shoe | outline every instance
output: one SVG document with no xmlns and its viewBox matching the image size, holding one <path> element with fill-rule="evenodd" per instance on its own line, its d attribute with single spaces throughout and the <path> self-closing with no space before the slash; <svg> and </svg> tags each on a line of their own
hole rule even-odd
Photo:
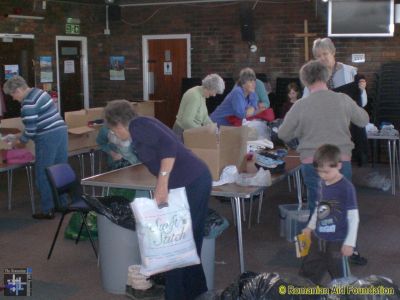
<svg viewBox="0 0 400 300">
<path fill-rule="evenodd" d="M 134 289 L 130 286 L 127 285 L 125 295 L 129 298 L 133 299 L 134 300 L 157 300 L 164 299 L 164 288 L 160 286 L 153 286 L 149 289 L 145 290 L 138 290 Z"/>
<path fill-rule="evenodd" d="M 352 255 L 349 257 L 349 261 L 351 264 L 360 265 L 366 265 L 368 261 L 366 258 L 361 256 L 359 252 L 355 251 L 354 251 Z"/>
<path fill-rule="evenodd" d="M 35 219 L 41 220 L 46 219 L 50 220 L 55 218 L 55 216 L 54 212 L 50 212 L 46 213 L 40 212 L 41 213 L 36 213 L 31 216 Z"/>
</svg>

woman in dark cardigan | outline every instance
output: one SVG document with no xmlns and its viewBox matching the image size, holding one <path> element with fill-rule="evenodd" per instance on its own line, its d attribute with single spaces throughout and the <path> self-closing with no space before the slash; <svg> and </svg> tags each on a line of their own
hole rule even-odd
<svg viewBox="0 0 400 300">
<path fill-rule="evenodd" d="M 137 116 L 130 103 L 125 100 L 115 100 L 108 103 L 105 109 L 105 119 L 108 127 L 122 140 L 132 140 L 132 144 L 138 157 L 153 175 L 157 177 L 157 182 L 154 194 L 154 199 L 158 205 L 168 203 L 168 190 L 185 186 L 188 199 L 192 221 L 193 233 L 198 254 L 200 258 L 203 237 L 204 225 L 207 212 L 212 180 L 207 166 L 190 151 L 185 148 L 173 131 L 154 118 Z M 205 275 L 201 264 L 167 271 L 165 296 L 166 300 L 194 299 L 201 294 L 207 291 Z"/>
</svg>

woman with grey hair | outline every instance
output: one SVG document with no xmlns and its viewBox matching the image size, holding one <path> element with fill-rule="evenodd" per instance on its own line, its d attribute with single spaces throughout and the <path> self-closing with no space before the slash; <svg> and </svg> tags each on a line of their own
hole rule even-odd
<svg viewBox="0 0 400 300">
<path fill-rule="evenodd" d="M 210 116 L 212 121 L 218 124 L 218 126 L 223 125 L 230 126 L 229 118 L 235 117 L 241 120 L 254 115 L 258 112 L 257 110 L 258 98 L 255 92 L 256 82 L 256 76 L 254 72 L 251 68 L 243 68 L 240 72 L 237 84 Z"/>
<path fill-rule="evenodd" d="M 222 78 L 217 74 L 209 74 L 202 81 L 202 85 L 191 88 L 185 92 L 182 98 L 179 109 L 173 129 L 174 132 L 181 138 L 184 130 L 203 126 L 212 123 L 211 119 L 209 118 L 206 103 L 206 99 L 214 96 L 217 94 L 222 94 L 225 88 L 225 84 Z"/>
<path fill-rule="evenodd" d="M 16 100 L 21 103 L 21 115 L 22 121 L 25 127 L 23 133 L 13 146 L 20 147 L 24 147 L 30 138 L 35 144 L 35 172 L 36 184 L 41 196 L 41 212 L 33 215 L 35 219 L 54 219 L 54 203 L 51 188 L 45 172 L 46 168 L 55 164 L 67 162 L 68 156 L 67 152 L 68 146 L 68 138 L 67 127 L 64 121 L 60 115 L 56 106 L 49 94 L 42 90 L 37 88 L 30 88 L 22 76 L 15 76 L 7 80 L 4 86 L 4 92 L 10 95 Z"/>
<path fill-rule="evenodd" d="M 369 117 L 366 111 L 355 103 L 350 97 L 342 93 L 337 93 L 329 90 L 327 85 L 330 75 L 329 69 L 325 64 L 318 60 L 314 60 L 304 64 L 300 71 L 300 78 L 302 82 L 310 91 L 309 95 L 295 102 L 287 114 L 278 132 L 278 137 L 287 142 L 295 138 L 300 142 L 296 150 L 300 153 L 300 159 L 302 163 L 301 169 L 304 181 L 307 188 L 307 196 L 308 206 L 312 214 L 319 199 L 319 189 L 320 179 L 313 165 L 313 157 L 316 150 L 323 144 L 333 144 L 339 147 L 342 155 L 341 159 L 342 163 L 341 173 L 349 180 L 351 180 L 351 156 L 354 145 L 352 141 L 349 128 L 350 122 L 361 127 L 365 126 L 369 122 Z"/>
<path fill-rule="evenodd" d="M 154 200 L 159 206 L 168 203 L 168 190 L 177 188 L 185 187 L 192 220 L 192 229 L 198 255 L 201 256 L 205 220 L 208 210 L 208 202 L 210 195 L 212 178 L 207 166 L 181 143 L 175 133 L 158 120 L 154 118 L 137 116 L 130 103 L 125 100 L 115 100 L 108 103 L 104 112 L 107 127 L 122 141 L 127 141 L 131 140 L 131 144 L 140 160 L 157 179 L 154 194 Z M 207 291 L 206 281 L 202 265 L 199 264 L 169 271 L 165 273 L 166 282 L 165 295 L 165 300 L 193 299 Z"/>
<path fill-rule="evenodd" d="M 314 58 L 319 60 L 328 67 L 331 74 L 327 82 L 328 89 L 333 89 L 349 83 L 353 82 L 357 73 L 357 68 L 336 61 L 335 57 L 336 49 L 331 39 L 329 38 L 319 38 L 314 41 L 312 50 Z M 366 80 L 361 78 L 358 83 L 359 88 L 361 92 L 361 106 L 364 107 L 367 105 Z M 303 96 L 308 96 L 310 92 L 306 87 L 304 90 Z"/>
</svg>

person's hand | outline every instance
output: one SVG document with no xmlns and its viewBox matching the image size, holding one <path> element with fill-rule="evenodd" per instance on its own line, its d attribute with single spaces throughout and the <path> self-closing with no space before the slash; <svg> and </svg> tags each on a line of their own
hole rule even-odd
<svg viewBox="0 0 400 300">
<path fill-rule="evenodd" d="M 110 153 L 111 158 L 112 156 L 113 161 L 116 161 L 122 159 L 122 155 L 118 153 L 111 150 Z"/>
<path fill-rule="evenodd" d="M 26 147 L 26 144 L 21 142 L 17 142 L 14 147 L 18 149 L 21 149 Z"/>
<path fill-rule="evenodd" d="M 11 147 L 14 148 L 18 149 L 25 148 L 26 144 L 21 142 L 19 139 L 17 139 L 12 141 L 11 142 Z"/>
<path fill-rule="evenodd" d="M 253 116 L 255 112 L 255 108 L 253 106 L 249 106 L 246 110 L 246 117 L 248 117 Z"/>
<path fill-rule="evenodd" d="M 353 254 L 354 248 L 351 246 L 347 245 L 343 245 L 341 249 L 341 252 L 343 256 L 351 256 Z"/>
<path fill-rule="evenodd" d="M 308 227 L 307 227 L 303 229 L 302 232 L 307 238 L 311 238 L 311 235 L 312 229 Z"/>
<path fill-rule="evenodd" d="M 160 204 L 168 203 L 168 180 L 164 176 L 160 176 L 157 181 L 156 188 L 154 194 L 154 198 L 157 203 L 157 205 L 162 205 Z"/>
<path fill-rule="evenodd" d="M 260 112 L 266 109 L 266 107 L 264 103 L 262 102 L 258 102 L 258 112 Z"/>
<path fill-rule="evenodd" d="M 358 85 L 360 90 L 365 90 L 366 88 L 367 83 L 365 79 L 360 79 Z"/>
</svg>

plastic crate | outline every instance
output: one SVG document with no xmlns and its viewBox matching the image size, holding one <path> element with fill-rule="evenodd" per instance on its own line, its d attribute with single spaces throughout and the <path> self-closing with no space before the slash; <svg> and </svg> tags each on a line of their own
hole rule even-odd
<svg viewBox="0 0 400 300">
<path fill-rule="evenodd" d="M 305 206 L 300 206 L 300 208 L 298 204 L 285 204 L 279 205 L 280 227 L 280 236 L 286 238 L 288 242 L 293 242 L 295 236 L 301 232 L 303 228 L 305 228 L 307 224 L 309 219 L 310 213 L 309 209 Z"/>
</svg>

